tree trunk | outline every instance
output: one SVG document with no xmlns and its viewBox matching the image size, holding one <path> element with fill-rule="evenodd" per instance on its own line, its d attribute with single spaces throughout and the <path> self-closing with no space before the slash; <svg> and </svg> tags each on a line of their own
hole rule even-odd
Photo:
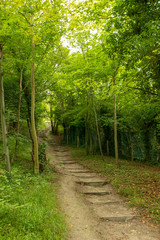
<svg viewBox="0 0 160 240">
<path fill-rule="evenodd" d="M 145 145 L 144 143 L 145 147 L 145 162 L 150 162 L 151 160 L 151 155 L 150 151 L 151 147 L 150 136 L 150 132 L 148 127 L 146 127 L 145 132 Z"/>
<path fill-rule="evenodd" d="M 33 37 L 32 39 L 32 61 L 31 78 L 31 122 L 32 136 L 34 144 L 34 152 L 33 150 L 34 158 L 34 173 L 37 174 L 39 173 L 39 167 L 38 150 L 38 145 L 36 129 L 35 124 L 35 87 L 34 72 L 34 68 L 35 64 L 34 63 L 34 50 L 35 44 L 34 46 Z M 32 21 L 32 18 L 31 19 Z M 32 31 L 33 33 L 33 30 Z"/>
<path fill-rule="evenodd" d="M 130 142 L 131 156 L 131 161 L 134 161 L 134 154 L 133 145 L 132 136 L 130 134 Z"/>
<path fill-rule="evenodd" d="M 114 97 L 114 134 L 115 148 L 115 154 L 116 162 L 118 165 L 118 147 L 117 132 L 117 120 L 116 105 L 116 94 Z"/>
<path fill-rule="evenodd" d="M 118 147 L 117 132 L 117 117 L 116 102 L 116 90 L 114 93 L 114 136 L 115 150 L 115 154 L 116 162 L 118 165 L 119 160 L 118 162 Z M 115 77 L 113 77 L 113 83 L 116 88 L 115 80 Z"/>
<path fill-rule="evenodd" d="M 88 133 L 88 120 L 86 117 L 85 130 L 85 143 L 86 155 L 89 155 L 89 151 L 88 138 L 89 138 Z M 88 116 L 88 113 L 87 114 Z"/>
<path fill-rule="evenodd" d="M 53 120 L 53 113 L 51 103 L 50 106 L 50 115 L 51 129 L 51 130 L 54 135 L 54 131 Z"/>
<path fill-rule="evenodd" d="M 31 126 L 30 120 L 31 119 L 27 118 L 27 124 L 30 137 L 32 144 L 32 152 L 31 152 L 33 163 L 34 163 L 33 155 L 34 145 L 34 144 L 32 136 L 31 129 L 30 124 Z"/>
<path fill-rule="evenodd" d="M 109 156 L 109 141 L 107 139 L 107 156 Z"/>
<path fill-rule="evenodd" d="M 56 136 L 57 134 L 58 136 L 58 127 L 59 125 L 57 120 L 56 122 L 54 130 Z"/>
<path fill-rule="evenodd" d="M 96 154 L 97 144 L 97 134 L 96 132 L 94 140 L 93 152 L 94 156 Z"/>
<path fill-rule="evenodd" d="M 100 135 L 98 123 L 97 113 L 95 107 L 94 100 L 94 96 L 93 89 L 91 86 L 90 90 L 92 98 L 92 102 L 94 114 L 95 117 L 96 127 L 98 139 L 100 152 L 103 160 L 104 160 L 103 155 L 103 153 L 102 148 Z"/>
<path fill-rule="evenodd" d="M 79 148 L 79 141 L 80 143 L 79 139 L 79 135 L 77 135 L 77 148 Z"/>
<path fill-rule="evenodd" d="M 67 131 L 67 146 L 69 143 L 69 136 Z"/>
<path fill-rule="evenodd" d="M 93 147 L 92 136 L 90 136 L 90 154 L 93 154 Z"/>
<path fill-rule="evenodd" d="M 133 144 L 131 141 L 131 161 L 135 160 L 134 159 Z"/>
<path fill-rule="evenodd" d="M 102 148 L 100 135 L 99 130 L 98 122 L 96 110 L 93 102 L 93 108 L 95 116 L 96 126 L 98 139 L 100 151 L 102 158 L 104 161 L 103 154 Z"/>
<path fill-rule="evenodd" d="M 20 119 L 21 105 L 22 91 L 22 83 L 23 69 L 21 69 L 20 78 L 20 93 L 19 97 L 18 110 L 18 116 L 17 129 L 17 133 L 15 147 L 14 155 L 12 159 L 12 162 L 14 162 L 14 161 L 17 156 L 18 141 L 18 139 L 20 131 Z"/>
<path fill-rule="evenodd" d="M 5 116 L 5 110 L 4 93 L 3 81 L 2 64 L 3 53 L 2 50 L 2 46 L 0 43 L 0 102 L 1 118 L 1 125 L 2 129 L 3 143 L 4 149 L 5 161 L 7 166 L 7 170 L 9 174 L 10 175 L 11 175 L 11 171 L 10 160 L 8 144 L 7 136 L 7 132 Z"/>
</svg>

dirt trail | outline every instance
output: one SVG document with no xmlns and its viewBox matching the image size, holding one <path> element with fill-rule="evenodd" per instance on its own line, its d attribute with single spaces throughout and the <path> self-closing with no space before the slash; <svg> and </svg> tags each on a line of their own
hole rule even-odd
<svg viewBox="0 0 160 240">
<path fill-rule="evenodd" d="M 70 230 L 68 236 L 68 240 L 160 240 L 160 232 L 140 222 L 138 219 L 137 213 L 127 207 L 120 197 L 114 193 L 112 187 L 107 180 L 90 171 L 74 161 L 65 147 L 61 146 L 58 137 L 51 136 L 47 152 L 50 160 L 50 164 L 54 166 L 59 174 L 58 195 L 59 202 L 64 213 L 65 213 L 68 226 Z"/>
</svg>

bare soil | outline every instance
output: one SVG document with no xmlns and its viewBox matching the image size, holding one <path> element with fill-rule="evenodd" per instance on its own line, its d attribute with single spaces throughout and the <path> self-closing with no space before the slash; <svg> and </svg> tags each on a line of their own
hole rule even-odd
<svg viewBox="0 0 160 240">
<path fill-rule="evenodd" d="M 50 160 L 50 164 L 56 169 L 59 179 L 57 186 L 57 192 L 60 206 L 65 215 L 69 231 L 67 238 L 69 240 L 160 240 L 160 232 L 157 230 L 139 221 L 139 217 L 134 209 L 129 209 L 122 199 L 114 191 L 112 187 L 107 180 L 90 171 L 74 161 L 65 147 L 61 146 L 59 137 L 54 136 L 50 136 L 49 147 L 48 145 L 47 154 Z"/>
</svg>

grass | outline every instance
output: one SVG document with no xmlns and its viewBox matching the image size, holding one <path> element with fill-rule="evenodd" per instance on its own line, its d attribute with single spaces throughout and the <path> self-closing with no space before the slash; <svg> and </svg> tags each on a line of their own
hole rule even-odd
<svg viewBox="0 0 160 240">
<path fill-rule="evenodd" d="M 6 176 L 5 167 L 2 161 L 0 163 L 0 239 L 3 240 L 61 240 L 65 239 L 66 228 L 65 223 L 64 216 L 60 212 L 57 203 L 56 195 L 54 187 L 53 182 L 55 182 L 55 174 L 48 169 L 45 173 L 36 176 L 32 174 L 32 164 L 30 158 L 29 148 L 30 148 L 29 144 L 22 148 L 26 151 L 27 152 L 22 152 L 22 149 L 19 152 L 19 158 L 17 162 L 12 167 L 12 178 L 8 179 Z"/>
<path fill-rule="evenodd" d="M 137 208 L 142 216 L 143 222 L 151 222 L 152 226 L 159 227 L 160 225 L 160 169 L 155 167 L 146 166 L 145 164 L 137 163 L 124 160 L 120 160 L 118 166 L 115 162 L 115 159 L 111 157 L 104 157 L 104 162 L 101 158 L 101 156 L 95 155 L 86 156 L 84 149 L 78 148 L 80 149 L 71 149 L 71 153 L 75 160 L 82 164 L 84 166 L 96 172 L 105 177 L 109 180 L 116 191 L 128 202 L 130 206 L 133 206 Z"/>
</svg>

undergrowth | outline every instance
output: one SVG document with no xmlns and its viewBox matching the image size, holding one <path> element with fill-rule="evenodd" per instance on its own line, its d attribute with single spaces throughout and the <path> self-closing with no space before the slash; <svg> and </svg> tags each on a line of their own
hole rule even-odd
<svg viewBox="0 0 160 240">
<path fill-rule="evenodd" d="M 56 194 L 55 193 L 53 183 L 55 179 L 54 173 L 47 168 L 42 174 L 36 176 L 32 174 L 32 164 L 31 160 L 30 153 L 20 151 L 18 159 L 12 167 L 12 178 L 10 179 L 7 178 L 6 173 L 4 169 L 4 163 L 0 160 L 0 239 L 3 240 L 61 240 L 65 239 L 65 224 L 64 217 L 59 211 L 57 204 Z M 25 149 L 30 150 L 27 145 Z"/>
<path fill-rule="evenodd" d="M 95 155 L 86 156 L 84 149 L 78 148 L 80 149 L 72 149 L 72 154 L 75 160 L 82 164 L 84 166 L 98 173 L 103 176 L 107 177 L 107 178 L 112 184 L 115 190 L 122 196 L 126 199 L 130 206 L 133 206 L 137 208 L 142 216 L 142 222 L 151 222 L 153 226 L 158 227 L 160 226 L 160 172 L 159 168 L 149 167 L 144 164 L 136 163 L 124 160 L 120 160 L 118 166 L 115 162 L 115 159 L 111 157 L 104 157 L 104 162 L 101 158 L 101 156 Z"/>
</svg>

